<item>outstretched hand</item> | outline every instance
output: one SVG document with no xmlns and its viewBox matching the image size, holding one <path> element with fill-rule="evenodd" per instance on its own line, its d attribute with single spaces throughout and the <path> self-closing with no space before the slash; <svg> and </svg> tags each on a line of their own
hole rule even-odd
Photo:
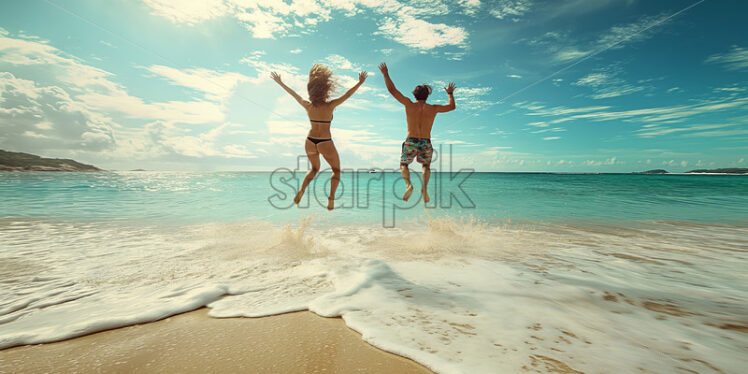
<svg viewBox="0 0 748 374">
<path fill-rule="evenodd" d="M 363 83 L 366 79 L 368 75 L 369 74 L 365 71 L 361 71 L 359 75 L 359 83 Z"/>
<path fill-rule="evenodd" d="M 454 94 L 453 93 L 456 87 L 454 83 L 450 82 L 448 86 L 446 87 L 444 87 L 448 95 Z"/>
<path fill-rule="evenodd" d="M 388 74 L 388 68 L 386 64 L 387 63 L 382 62 L 379 66 L 380 71 L 384 74 Z"/>
<path fill-rule="evenodd" d="M 281 78 L 279 74 L 275 72 L 271 72 L 271 77 L 275 82 L 279 84 L 282 83 Z"/>
</svg>

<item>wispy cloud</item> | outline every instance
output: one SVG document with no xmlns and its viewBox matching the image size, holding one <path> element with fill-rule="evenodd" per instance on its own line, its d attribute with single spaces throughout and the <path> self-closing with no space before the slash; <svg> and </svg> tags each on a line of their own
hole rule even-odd
<svg viewBox="0 0 748 374">
<path fill-rule="evenodd" d="M 672 126 L 672 125 L 691 120 L 699 116 L 722 111 L 743 110 L 748 107 L 748 97 L 740 97 L 731 93 L 730 97 L 702 101 L 696 104 L 675 106 L 655 107 L 618 111 L 611 111 L 609 106 L 575 108 L 557 107 L 547 108 L 538 102 L 521 102 L 513 105 L 528 111 L 525 115 L 549 118 L 542 121 L 532 122 L 528 124 L 541 129 L 533 131 L 540 134 L 559 127 L 550 127 L 561 123 L 581 121 L 592 121 L 597 122 L 614 120 L 643 123 L 642 127 L 634 132 L 639 137 L 652 137 L 680 133 L 684 136 L 716 136 L 745 135 L 745 129 L 717 130 L 725 127 L 742 126 L 745 122 L 738 117 L 732 119 L 733 122 L 722 124 L 703 124 Z"/>
<path fill-rule="evenodd" d="M 147 70 L 170 81 L 173 84 L 194 89 L 205 94 L 206 99 L 222 102 L 228 99 L 233 93 L 236 86 L 243 82 L 253 82 L 256 80 L 239 73 L 231 72 L 222 72 L 204 68 L 182 69 L 178 69 L 162 65 L 154 65 L 147 68 Z"/>
<path fill-rule="evenodd" d="M 529 0 L 500 0 L 498 3 L 494 4 L 492 9 L 488 12 L 497 19 L 504 19 L 508 17 L 514 17 L 515 19 L 529 12 L 533 4 L 533 2 Z"/>
<path fill-rule="evenodd" d="M 462 11 L 464 14 L 472 16 L 477 14 L 479 9 L 481 6 L 481 0 L 458 0 L 458 4 L 462 7 Z"/>
<path fill-rule="evenodd" d="M 593 90 L 592 99 L 603 99 L 616 97 L 631 94 L 645 90 L 647 86 L 638 86 L 628 83 L 622 78 L 619 77 L 620 72 L 612 69 L 603 69 L 603 70 L 593 73 L 587 75 L 574 82 L 573 85 L 589 88 Z"/>
<path fill-rule="evenodd" d="M 480 110 L 489 107 L 494 103 L 487 99 L 493 89 L 490 87 L 458 87 L 455 91 L 454 95 L 458 110 L 471 110 L 469 111 Z M 440 81 L 436 81 L 432 83 L 436 90 L 446 86 L 448 82 Z M 445 96 L 443 89 L 439 93 Z"/>
<path fill-rule="evenodd" d="M 600 33 L 591 33 L 586 36 L 574 37 L 564 32 L 556 32 L 552 31 L 535 38 L 524 40 L 528 45 L 546 49 L 553 57 L 556 62 L 563 63 L 585 57 L 593 52 L 605 49 L 620 49 L 632 43 L 641 42 L 650 38 L 664 25 L 668 23 L 666 13 L 655 16 L 643 16 L 631 23 L 616 25 Z"/>
<path fill-rule="evenodd" d="M 729 70 L 737 71 L 740 70 L 748 70 L 748 49 L 737 46 L 733 46 L 728 52 L 721 54 L 716 54 L 712 55 L 706 59 L 706 63 L 720 64 Z"/>
<path fill-rule="evenodd" d="M 334 68 L 353 71 L 359 71 L 363 70 L 361 66 L 352 62 L 345 57 L 337 54 L 326 56 L 325 60 Z"/>
<path fill-rule="evenodd" d="M 651 137 L 665 135 L 682 132 L 699 132 L 705 130 L 710 130 L 727 127 L 735 126 L 735 124 L 707 124 L 703 125 L 693 125 L 681 127 L 673 127 L 655 126 L 645 127 L 635 131 L 636 135 L 642 137 Z"/>
</svg>

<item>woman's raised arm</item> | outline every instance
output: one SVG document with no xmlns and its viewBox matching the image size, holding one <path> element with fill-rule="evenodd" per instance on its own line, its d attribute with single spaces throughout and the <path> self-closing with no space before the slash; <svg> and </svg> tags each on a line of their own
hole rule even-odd
<svg viewBox="0 0 748 374">
<path fill-rule="evenodd" d="M 310 102 L 304 99 L 299 95 L 292 89 L 283 83 L 279 74 L 275 72 L 271 72 L 271 78 L 278 84 L 296 100 L 301 106 L 307 108 L 310 104 Z"/>
<path fill-rule="evenodd" d="M 369 74 L 365 71 L 361 71 L 359 75 L 359 82 L 350 89 L 344 94 L 338 98 L 331 100 L 330 103 L 333 107 L 340 105 L 353 95 L 359 87 L 363 84 Z"/>
</svg>

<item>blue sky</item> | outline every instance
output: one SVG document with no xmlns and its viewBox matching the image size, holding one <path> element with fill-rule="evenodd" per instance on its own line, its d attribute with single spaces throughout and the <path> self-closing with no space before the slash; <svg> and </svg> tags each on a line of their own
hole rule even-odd
<svg viewBox="0 0 748 374">
<path fill-rule="evenodd" d="M 436 88 L 429 102 L 445 103 L 447 98 L 441 87 L 454 80 L 458 110 L 437 116 L 431 139 L 445 150 L 451 145 L 453 166 L 488 171 L 519 171 L 622 172 L 661 168 L 676 171 L 715 167 L 748 167 L 748 29 L 744 19 L 748 4 L 734 1 L 540 0 L 416 0 L 317 0 L 262 2 L 251 0 L 145 0 L 141 1 L 33 0 L 2 2 L 0 18 L 0 149 L 28 152 L 51 157 L 70 157 L 108 169 L 203 170 L 265 170 L 295 166 L 309 123 L 302 108 L 269 79 L 269 71 L 277 70 L 288 84 L 304 95 L 307 71 L 317 61 L 331 66 L 343 91 L 354 84 L 359 69 L 372 73 L 358 93 L 336 112 L 332 131 L 344 168 L 397 168 L 400 148 L 406 133 L 403 108 L 387 93 L 376 64 L 386 60 L 396 86 L 407 95 L 416 84 L 429 83 Z"/>
</svg>

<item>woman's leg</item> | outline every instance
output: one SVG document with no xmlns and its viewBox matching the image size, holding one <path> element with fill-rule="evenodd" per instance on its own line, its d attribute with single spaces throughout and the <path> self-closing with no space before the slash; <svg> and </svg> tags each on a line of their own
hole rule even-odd
<svg viewBox="0 0 748 374">
<path fill-rule="evenodd" d="M 317 150 L 317 146 L 308 139 L 305 139 L 305 147 L 306 153 L 311 164 L 311 168 L 306 174 L 301 187 L 296 195 L 294 199 L 294 204 L 299 204 L 300 201 L 306 189 L 318 172 L 320 168 L 320 164 L 319 153 Z"/>
<path fill-rule="evenodd" d="M 340 180 L 340 162 L 338 153 L 333 142 L 332 141 L 318 142 L 317 149 L 322 155 L 330 166 L 332 170 L 330 195 L 328 198 L 328 210 L 332 210 L 334 207 L 334 199 L 336 190 Z"/>
</svg>

